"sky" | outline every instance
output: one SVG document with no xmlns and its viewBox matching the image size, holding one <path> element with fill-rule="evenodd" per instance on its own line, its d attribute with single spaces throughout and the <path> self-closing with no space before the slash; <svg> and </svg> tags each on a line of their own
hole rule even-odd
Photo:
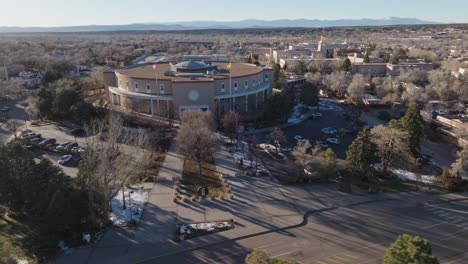
<svg viewBox="0 0 468 264">
<path fill-rule="evenodd" d="M 246 19 L 262 19 L 266 20 L 283 19 L 354 19 L 365 18 L 406 17 L 417 18 L 428 21 L 443 22 L 468 23 L 468 0 L 462 0 L 348 0 L 229 0 L 99 0 L 0 0 L 0 26 L 61 26 L 84 25 L 118 25 L 136 23 L 159 22 L 172 22 L 202 20 L 221 21 L 236 21 Z"/>
</svg>

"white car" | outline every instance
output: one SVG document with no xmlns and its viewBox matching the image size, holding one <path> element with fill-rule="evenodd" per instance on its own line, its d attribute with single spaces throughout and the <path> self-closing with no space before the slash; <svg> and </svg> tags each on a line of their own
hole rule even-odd
<svg viewBox="0 0 468 264">
<path fill-rule="evenodd" d="M 63 150 L 65 149 L 67 145 L 71 144 L 71 142 L 64 142 L 66 143 L 59 144 L 56 148 L 56 150 Z"/>
<path fill-rule="evenodd" d="M 302 142 L 306 140 L 303 136 L 297 135 L 293 138 L 297 141 L 300 142 Z"/>
<path fill-rule="evenodd" d="M 62 156 L 60 160 L 57 162 L 62 165 L 69 161 L 73 158 L 73 156 L 68 154 L 69 155 L 66 155 Z"/>
<path fill-rule="evenodd" d="M 330 134 L 330 135 L 338 133 L 337 132 L 337 130 L 330 127 L 326 127 L 326 128 L 321 129 L 321 132 L 326 134 Z"/>
<path fill-rule="evenodd" d="M 327 141 L 328 142 L 332 144 L 338 145 L 339 143 L 340 145 L 340 140 L 337 138 L 328 138 Z"/>
<path fill-rule="evenodd" d="M 77 147 L 74 147 L 70 150 L 73 152 L 81 153 L 85 151 L 85 148 L 80 146 L 75 146 Z"/>
<path fill-rule="evenodd" d="M 317 141 L 314 143 L 324 149 L 328 148 L 329 146 L 328 144 L 322 141 Z"/>
</svg>

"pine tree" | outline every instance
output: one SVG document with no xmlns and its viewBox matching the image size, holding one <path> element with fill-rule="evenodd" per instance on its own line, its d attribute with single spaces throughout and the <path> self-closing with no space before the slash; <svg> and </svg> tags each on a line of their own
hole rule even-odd
<svg viewBox="0 0 468 264">
<path fill-rule="evenodd" d="M 369 177 L 371 175 L 372 169 L 373 164 L 378 160 L 375 154 L 377 150 L 375 144 L 371 141 L 372 136 L 370 128 L 366 128 L 358 134 L 356 138 L 349 147 L 346 154 L 346 158 L 348 169 L 354 176 L 360 176 L 361 179 Z"/>
<path fill-rule="evenodd" d="M 403 263 L 424 264 L 437 264 L 439 263 L 436 257 L 432 256 L 432 249 L 427 240 L 421 238 L 416 236 L 414 237 L 404 234 L 406 235 L 400 235 L 394 243 L 389 247 L 385 253 L 382 263 L 385 264 L 399 264 Z"/>
<path fill-rule="evenodd" d="M 419 153 L 421 143 L 424 137 L 424 121 L 416 105 L 414 103 L 409 106 L 407 111 L 404 117 L 402 117 L 400 121 L 401 129 L 409 134 L 410 148 L 413 154 L 413 155 L 417 156 Z"/>
</svg>

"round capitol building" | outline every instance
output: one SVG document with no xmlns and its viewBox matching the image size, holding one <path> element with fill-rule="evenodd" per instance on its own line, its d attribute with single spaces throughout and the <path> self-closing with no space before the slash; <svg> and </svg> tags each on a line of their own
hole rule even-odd
<svg viewBox="0 0 468 264">
<path fill-rule="evenodd" d="M 254 119 L 263 113 L 264 104 L 271 92 L 272 69 L 245 63 L 233 63 L 219 62 L 207 63 L 199 61 L 184 61 L 179 63 L 173 63 L 134 65 L 122 68 L 109 70 L 104 73 L 105 81 L 108 91 L 108 99 L 111 105 L 119 109 L 164 118 L 179 119 L 181 112 L 187 109 L 195 109 L 208 110 L 218 117 L 222 117 L 224 113 L 232 109 L 242 115 L 245 120 Z"/>
</svg>

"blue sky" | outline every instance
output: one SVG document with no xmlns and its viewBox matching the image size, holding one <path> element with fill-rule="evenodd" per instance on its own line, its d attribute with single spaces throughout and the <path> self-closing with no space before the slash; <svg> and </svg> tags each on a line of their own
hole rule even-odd
<svg viewBox="0 0 468 264">
<path fill-rule="evenodd" d="M 468 0 L 462 0 L 334 0 L 233 0 L 229 1 L 221 0 L 82 0 L 0 0 L 0 26 L 61 26 L 98 24 L 102 25 L 115 24 L 123 24 L 147 22 L 168 22 L 202 20 L 232 21 L 252 18 L 269 20 L 286 18 L 290 19 L 303 18 L 311 19 L 376 18 L 382 18 L 391 16 L 404 17 L 413 17 L 425 20 L 441 22 L 468 22 Z"/>
</svg>

